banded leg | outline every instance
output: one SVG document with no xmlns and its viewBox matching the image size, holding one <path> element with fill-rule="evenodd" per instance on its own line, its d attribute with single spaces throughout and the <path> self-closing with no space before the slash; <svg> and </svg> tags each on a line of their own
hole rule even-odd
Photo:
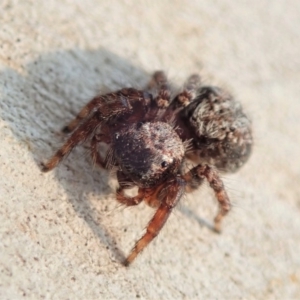
<svg viewBox="0 0 300 300">
<path fill-rule="evenodd" d="M 56 167 L 62 160 L 65 157 L 72 151 L 72 149 L 80 143 L 84 141 L 92 134 L 100 124 L 99 125 L 99 120 L 94 117 L 89 119 L 85 122 L 80 125 L 71 135 L 67 141 L 55 154 L 48 162 L 44 164 L 43 162 L 42 167 L 42 171 L 45 172 L 49 171 Z"/>
<path fill-rule="evenodd" d="M 99 119 L 105 120 L 111 117 L 122 113 L 126 111 L 130 111 L 132 107 L 131 106 L 130 101 L 143 101 L 144 97 L 143 92 L 130 88 L 125 88 L 116 92 L 98 96 L 91 100 L 88 104 L 83 107 L 79 113 L 68 125 L 63 128 L 63 133 L 70 133 L 78 127 L 81 122 L 92 114 L 96 111 Z"/>
<path fill-rule="evenodd" d="M 166 76 L 164 72 L 162 71 L 156 71 L 153 75 L 149 83 L 148 84 L 147 88 L 150 92 L 154 94 L 154 99 L 156 102 L 158 107 L 161 108 L 165 108 L 169 105 L 171 93 L 170 91 L 170 87 Z"/>
<path fill-rule="evenodd" d="M 201 79 L 199 75 L 198 74 L 194 74 L 190 76 L 185 83 L 183 89 L 183 91 L 176 96 L 174 100 L 176 106 L 183 107 L 187 106 L 195 97 L 198 89 L 200 88 L 201 84 Z"/>
<path fill-rule="evenodd" d="M 76 127 L 86 118 L 98 107 L 100 107 L 103 102 L 103 100 L 101 97 L 97 97 L 92 100 L 86 105 L 85 105 L 77 115 L 69 124 L 65 126 L 62 130 L 64 133 L 68 133 L 73 132 Z"/>
<path fill-rule="evenodd" d="M 98 127 L 102 125 L 102 123 L 113 117 L 115 117 L 121 114 L 131 112 L 132 108 L 132 103 L 142 103 L 149 106 L 149 104 L 144 92 L 130 88 L 125 88 L 114 93 L 106 94 L 106 95 L 95 98 L 87 104 L 70 124 L 65 127 L 64 132 L 73 132 L 67 141 L 48 162 L 42 165 L 42 170 L 46 172 L 54 168 L 65 156 L 69 154 L 76 145 L 84 141 L 94 133 Z"/>
<path fill-rule="evenodd" d="M 173 208 L 174 208 L 182 196 L 184 192 L 184 186 L 185 184 L 183 180 L 179 178 L 177 178 L 160 192 L 163 196 L 161 203 L 153 217 L 150 221 L 147 227 L 146 232 L 137 242 L 131 252 L 127 258 L 124 262 L 124 266 L 128 266 L 145 247 L 157 236 L 167 220 L 171 213 Z"/>
<path fill-rule="evenodd" d="M 201 165 L 201 164 L 189 170 L 183 177 L 187 182 L 187 191 L 193 190 L 199 187 L 202 183 L 205 177 L 210 185 L 210 186 L 214 191 L 217 199 L 219 203 L 219 211 L 217 215 L 214 219 L 214 224 L 215 222 L 214 228 L 216 232 L 221 232 L 221 221 L 225 215 L 229 212 L 231 206 L 229 198 L 225 190 L 223 183 L 216 170 L 207 165 Z"/>
</svg>

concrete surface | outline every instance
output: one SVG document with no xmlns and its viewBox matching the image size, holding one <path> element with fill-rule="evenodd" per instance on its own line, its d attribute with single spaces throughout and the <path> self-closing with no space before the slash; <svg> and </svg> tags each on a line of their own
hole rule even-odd
<svg viewBox="0 0 300 300">
<path fill-rule="evenodd" d="M 94 0 L 78 1 L 6 1 L 0 1 L 0 175 L 0 229 L 0 299 L 7 299 L 250 299 L 300 299 L 300 166 L 299 162 L 300 126 L 300 2 L 279 0 L 271 2 L 266 0 L 242 1 L 98 1 Z M 40 173 L 39 162 L 48 158 L 64 141 L 59 129 L 97 92 L 132 85 L 140 88 L 156 69 L 164 69 L 175 83 L 180 83 L 192 72 L 200 72 L 207 83 L 219 84 L 228 88 L 240 99 L 253 121 L 255 145 L 251 159 L 237 174 L 224 176 L 225 183 L 235 207 L 224 222 L 224 229 L 221 235 L 214 234 L 209 227 L 217 208 L 212 191 L 206 187 L 184 198 L 155 242 L 151 244 L 129 269 L 118 263 L 123 254 L 127 254 L 154 212 L 143 204 L 131 209 L 119 207 L 114 199 L 115 179 L 101 169 L 93 169 L 85 147 L 79 147 L 53 172 L 46 174 Z"/>
</svg>

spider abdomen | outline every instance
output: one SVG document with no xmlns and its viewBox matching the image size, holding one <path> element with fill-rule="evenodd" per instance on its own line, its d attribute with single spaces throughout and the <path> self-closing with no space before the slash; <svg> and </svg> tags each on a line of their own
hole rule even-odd
<svg viewBox="0 0 300 300">
<path fill-rule="evenodd" d="M 221 170 L 229 172 L 233 172 L 239 169 L 248 159 L 251 153 L 253 142 L 251 122 L 245 113 L 243 112 L 241 104 L 230 94 L 221 88 L 215 87 L 202 87 L 198 95 L 193 102 L 182 110 L 181 117 L 188 130 L 185 130 L 193 140 L 194 149 L 192 154 L 194 159 L 211 164 Z"/>
</svg>

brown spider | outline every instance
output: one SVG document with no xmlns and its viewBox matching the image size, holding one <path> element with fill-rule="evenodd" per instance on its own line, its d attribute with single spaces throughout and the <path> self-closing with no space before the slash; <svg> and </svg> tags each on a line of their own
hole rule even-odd
<svg viewBox="0 0 300 300">
<path fill-rule="evenodd" d="M 217 170 L 232 172 L 236 170 L 244 164 L 250 155 L 252 145 L 251 124 L 249 120 L 242 110 L 240 103 L 234 100 L 230 94 L 219 88 L 210 86 L 202 86 L 198 75 L 193 75 L 189 77 L 181 92 L 171 99 L 171 91 L 165 75 L 161 70 L 154 74 L 145 91 L 138 90 L 131 88 L 125 88 L 115 92 L 95 97 L 80 112 L 74 120 L 62 130 L 71 134 L 66 142 L 47 163 L 43 164 L 43 171 L 50 171 L 80 143 L 89 140 L 91 153 L 93 161 L 100 166 L 107 169 L 116 168 L 119 187 L 116 193 L 116 200 L 127 206 L 137 205 L 143 200 L 152 207 L 157 209 L 147 227 L 146 232 L 136 243 L 130 254 L 123 263 L 128 266 L 142 250 L 157 236 L 167 220 L 172 210 L 177 204 L 184 193 L 197 189 L 206 178 L 214 192 L 220 207 L 219 211 L 214 220 L 216 232 L 220 232 L 220 222 L 230 209 L 230 202 Z M 109 146 L 105 159 L 101 157 L 98 148 L 100 142 L 104 142 Z M 183 172 L 185 159 L 190 159 L 198 164 L 187 172 Z M 124 190 L 137 185 L 138 191 L 136 196 L 130 197 L 125 194 Z"/>
</svg>

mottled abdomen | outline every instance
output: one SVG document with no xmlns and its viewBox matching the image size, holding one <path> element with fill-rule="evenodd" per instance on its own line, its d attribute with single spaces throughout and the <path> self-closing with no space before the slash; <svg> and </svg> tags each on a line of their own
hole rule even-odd
<svg viewBox="0 0 300 300">
<path fill-rule="evenodd" d="M 193 141 L 193 152 L 190 158 L 205 162 L 215 166 L 220 170 L 228 172 L 234 172 L 244 164 L 248 159 L 250 155 L 253 143 L 251 126 L 251 122 L 243 111 L 240 103 L 235 100 L 228 92 L 216 87 L 202 87 L 199 96 L 181 112 L 181 119 L 188 128 L 192 135 Z"/>
</svg>

